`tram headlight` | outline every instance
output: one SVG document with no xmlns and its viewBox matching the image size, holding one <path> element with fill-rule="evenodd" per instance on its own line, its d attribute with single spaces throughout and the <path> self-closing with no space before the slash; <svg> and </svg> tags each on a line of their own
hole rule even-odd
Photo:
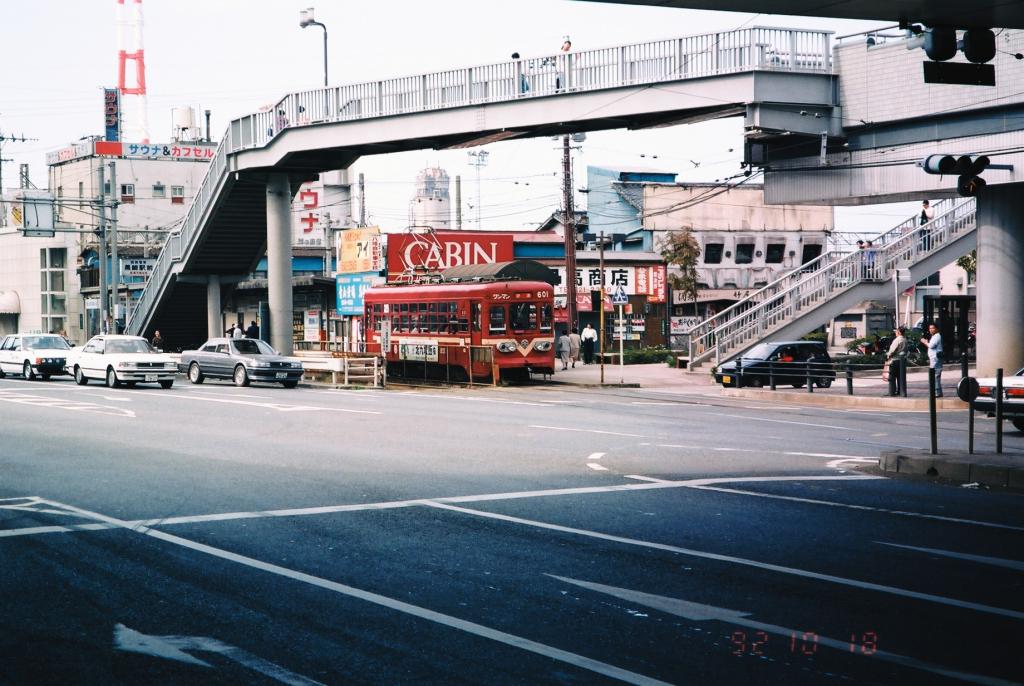
<svg viewBox="0 0 1024 686">
<path fill-rule="evenodd" d="M 539 352 L 545 352 L 549 351 L 552 347 L 552 343 L 549 341 L 541 341 L 534 344 L 534 349 Z"/>
<path fill-rule="evenodd" d="M 503 341 L 496 344 L 497 349 L 501 352 L 507 353 L 514 352 L 516 348 L 515 344 L 509 341 Z"/>
</svg>

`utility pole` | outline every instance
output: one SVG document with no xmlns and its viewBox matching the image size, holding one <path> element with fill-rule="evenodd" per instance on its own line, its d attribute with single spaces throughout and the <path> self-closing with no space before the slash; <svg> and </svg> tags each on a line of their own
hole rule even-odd
<svg viewBox="0 0 1024 686">
<path fill-rule="evenodd" d="M 358 227 L 366 227 L 366 204 L 365 189 L 364 174 L 360 172 L 358 179 L 358 187 L 360 207 L 359 223 Z"/>
<path fill-rule="evenodd" d="M 121 271 L 119 265 L 117 221 L 118 196 L 119 190 L 116 179 L 116 164 L 112 160 L 109 164 L 111 191 L 110 224 L 110 243 L 112 276 L 111 280 L 112 284 L 112 313 L 113 325 L 112 332 L 117 334 L 117 313 L 119 301 L 121 278 Z"/>
<path fill-rule="evenodd" d="M 0 131 L 0 193 L 3 189 L 3 163 L 14 161 L 10 158 L 4 158 L 2 153 L 4 144 L 10 142 L 23 142 L 37 141 L 38 139 L 26 137 L 23 133 L 21 136 L 7 135 Z"/>
<path fill-rule="evenodd" d="M 29 189 L 31 185 L 29 173 L 29 165 L 22 163 L 19 168 L 19 189 Z"/>
<path fill-rule="evenodd" d="M 600 234 L 599 243 L 600 299 L 599 332 L 600 381 L 601 385 L 605 382 L 604 355 L 605 326 L 604 305 L 605 290 L 604 285 L 605 278 L 604 263 L 604 234 L 602 230 Z"/>
<path fill-rule="evenodd" d="M 570 331 L 576 324 L 577 303 L 576 298 L 576 245 L 571 166 L 571 154 L 570 137 L 567 133 L 563 138 L 563 201 L 565 210 L 563 223 L 564 229 L 565 262 L 566 278 L 566 306 L 568 318 L 568 324 Z"/>
<path fill-rule="evenodd" d="M 98 200 L 96 204 L 98 220 L 98 227 L 97 231 L 99 243 L 98 265 L 100 310 L 100 333 L 107 333 L 108 319 L 107 278 L 106 207 L 104 168 L 102 161 L 98 168 Z"/>
<path fill-rule="evenodd" d="M 482 198 L 481 171 L 482 167 L 487 166 L 489 154 L 485 149 L 478 151 L 471 151 L 468 153 L 470 160 L 469 164 L 476 168 L 477 204 L 477 208 L 476 230 L 482 230 Z"/>
<path fill-rule="evenodd" d="M 456 216 L 456 230 L 462 230 L 462 213 L 461 190 L 461 176 L 457 175 L 455 178 L 455 202 L 456 206 L 455 210 Z"/>
</svg>

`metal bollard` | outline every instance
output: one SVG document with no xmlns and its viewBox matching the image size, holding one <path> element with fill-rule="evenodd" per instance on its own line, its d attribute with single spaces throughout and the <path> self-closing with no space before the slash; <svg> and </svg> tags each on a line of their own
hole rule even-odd
<svg viewBox="0 0 1024 686">
<path fill-rule="evenodd" d="M 1002 454 L 1003 422 L 1003 367 L 996 370 L 995 402 L 996 442 L 996 450 L 997 454 Z"/>
<path fill-rule="evenodd" d="M 738 388 L 742 387 L 742 357 L 737 358 L 736 365 L 736 373 L 735 386 Z"/>
<path fill-rule="evenodd" d="M 770 390 L 775 392 L 776 388 L 776 383 L 774 363 L 773 361 L 769 361 L 769 372 Z"/>
<path fill-rule="evenodd" d="M 968 364 L 968 355 L 966 351 L 961 354 L 961 373 L 962 377 L 967 377 L 969 373 Z"/>
<path fill-rule="evenodd" d="M 812 362 L 808 361 L 806 365 L 806 385 L 808 393 L 813 393 L 813 384 L 812 380 L 811 371 Z"/>
<path fill-rule="evenodd" d="M 846 364 L 846 376 L 847 394 L 853 396 L 853 372 L 851 364 L 848 361 Z"/>
<path fill-rule="evenodd" d="M 900 357 L 899 372 L 899 380 L 902 397 L 907 397 L 907 359 L 904 355 Z"/>
<path fill-rule="evenodd" d="M 937 454 L 937 418 L 935 388 L 935 369 L 929 366 L 929 408 L 930 430 L 930 442 L 931 454 Z"/>
</svg>

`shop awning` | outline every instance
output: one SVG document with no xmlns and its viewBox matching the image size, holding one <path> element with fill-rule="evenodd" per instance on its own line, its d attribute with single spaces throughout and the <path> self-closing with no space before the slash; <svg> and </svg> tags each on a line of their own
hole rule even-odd
<svg viewBox="0 0 1024 686">
<path fill-rule="evenodd" d="M 513 261 L 485 264 L 475 264 L 454 266 L 441 271 L 440 275 L 443 281 L 459 281 L 463 282 L 477 280 L 516 279 L 526 281 L 540 281 L 548 283 L 554 286 L 560 284 L 560 278 L 557 272 L 538 262 L 531 260 L 518 260 Z"/>
<path fill-rule="evenodd" d="M 21 314 L 20 303 L 20 299 L 16 291 L 6 291 L 0 290 L 0 314 Z"/>
</svg>

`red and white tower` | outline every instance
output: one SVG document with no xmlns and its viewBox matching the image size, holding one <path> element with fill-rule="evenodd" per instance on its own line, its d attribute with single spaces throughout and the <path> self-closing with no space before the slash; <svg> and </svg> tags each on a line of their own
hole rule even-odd
<svg viewBox="0 0 1024 686">
<path fill-rule="evenodd" d="M 143 36 L 143 23 L 142 0 L 117 0 L 118 9 L 118 87 L 124 104 L 124 96 L 135 96 L 137 105 L 137 120 L 134 127 L 126 127 L 133 131 L 138 142 L 149 143 L 149 138 Z M 129 87 L 126 82 L 127 64 L 130 60 L 135 64 L 135 81 L 133 86 Z M 132 37 L 130 50 L 126 45 L 126 37 L 130 32 Z M 130 11 L 126 6 L 128 1 L 133 5 Z"/>
</svg>

